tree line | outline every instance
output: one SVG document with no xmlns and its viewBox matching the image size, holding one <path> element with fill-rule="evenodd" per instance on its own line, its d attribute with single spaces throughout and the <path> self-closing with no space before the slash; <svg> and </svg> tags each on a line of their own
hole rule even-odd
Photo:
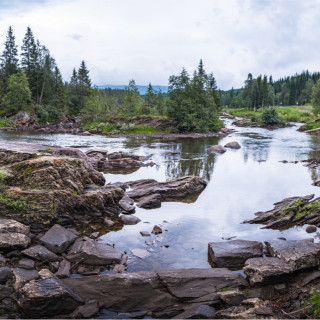
<svg viewBox="0 0 320 320">
<path fill-rule="evenodd" d="M 235 108 L 246 108 L 255 109 L 278 105 L 279 106 L 286 106 L 312 104 L 316 106 L 316 94 L 319 89 L 320 91 L 320 73 L 318 72 L 311 73 L 308 71 L 304 71 L 300 74 L 296 74 L 292 76 L 281 78 L 277 81 L 273 81 L 272 76 L 260 75 L 254 79 L 250 72 L 245 82 L 243 88 L 236 90 L 232 89 L 227 91 L 222 91 L 220 92 L 223 105 Z"/>
</svg>

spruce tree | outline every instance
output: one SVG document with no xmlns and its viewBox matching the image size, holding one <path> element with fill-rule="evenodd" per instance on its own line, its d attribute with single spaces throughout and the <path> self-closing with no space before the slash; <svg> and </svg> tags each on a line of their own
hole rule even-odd
<svg viewBox="0 0 320 320">
<path fill-rule="evenodd" d="M 6 41 L 4 44 L 5 48 L 1 57 L 1 62 L 6 81 L 11 75 L 16 73 L 18 69 L 18 59 L 17 46 L 15 43 L 15 37 L 12 30 L 11 26 L 9 26 L 8 32 L 7 34 Z"/>
</svg>

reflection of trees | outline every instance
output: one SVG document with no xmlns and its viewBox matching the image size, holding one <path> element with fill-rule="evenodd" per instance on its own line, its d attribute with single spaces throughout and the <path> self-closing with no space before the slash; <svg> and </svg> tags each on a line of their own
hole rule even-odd
<svg viewBox="0 0 320 320">
<path fill-rule="evenodd" d="M 244 148 L 243 149 L 244 162 L 246 163 L 250 157 L 251 158 L 255 161 L 259 162 L 268 160 L 271 145 L 271 141 L 273 141 L 268 137 L 264 137 L 260 135 L 251 133 L 247 134 L 248 139 L 244 139 L 242 145 L 243 143 Z"/>
<path fill-rule="evenodd" d="M 209 182 L 212 172 L 213 172 L 215 155 L 207 152 L 207 146 L 217 144 L 218 140 L 217 138 L 205 138 L 203 139 L 186 139 L 180 140 L 170 152 L 165 155 L 166 163 L 166 176 L 168 180 L 174 179 L 183 176 L 187 176 L 191 175 L 196 176 L 200 176 Z M 179 151 L 179 153 L 177 154 L 174 153 Z"/>
<path fill-rule="evenodd" d="M 311 142 L 310 146 L 310 150 L 307 155 L 308 159 L 319 159 L 317 162 L 319 162 L 319 164 L 318 166 L 313 168 L 309 168 L 309 170 L 311 174 L 311 178 L 314 183 L 320 180 L 320 148 L 319 150 L 320 140 L 320 135 L 310 135 Z"/>
</svg>

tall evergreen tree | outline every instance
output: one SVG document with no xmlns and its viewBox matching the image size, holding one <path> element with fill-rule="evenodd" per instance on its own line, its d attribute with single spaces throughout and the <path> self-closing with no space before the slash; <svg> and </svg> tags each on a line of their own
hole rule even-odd
<svg viewBox="0 0 320 320">
<path fill-rule="evenodd" d="M 1 62 L 6 81 L 11 75 L 16 73 L 18 69 L 18 59 L 17 46 L 15 43 L 15 37 L 12 30 L 11 26 L 9 26 L 8 32 L 7 34 L 6 41 L 4 44 L 5 48 L 1 57 Z"/>
</svg>

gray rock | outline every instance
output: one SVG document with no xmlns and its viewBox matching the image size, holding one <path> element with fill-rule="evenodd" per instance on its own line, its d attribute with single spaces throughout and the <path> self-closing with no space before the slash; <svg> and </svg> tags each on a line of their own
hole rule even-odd
<svg viewBox="0 0 320 320">
<path fill-rule="evenodd" d="M 5 231 L 16 233 L 20 233 L 23 234 L 28 235 L 30 231 L 30 227 L 23 224 L 14 220 L 10 219 L 0 219 L 0 232 Z"/>
<path fill-rule="evenodd" d="M 53 277 L 49 278 L 37 280 L 33 280 L 28 283 L 18 291 L 19 297 L 18 302 L 19 306 L 23 311 L 26 314 L 30 317 L 39 318 L 46 317 L 44 318 L 69 314 L 75 310 L 79 305 L 83 304 L 83 300 L 68 288 L 59 280 Z"/>
<path fill-rule="evenodd" d="M 22 251 L 23 254 L 29 257 L 40 261 L 49 262 L 58 261 L 60 258 L 54 253 L 49 250 L 45 247 L 41 245 L 36 245 L 34 246 Z"/>
<path fill-rule="evenodd" d="M 68 261 L 64 259 L 60 262 L 59 267 L 59 268 L 55 275 L 59 278 L 66 278 L 70 276 L 71 263 Z"/>
<path fill-rule="evenodd" d="M 4 285 L 0 285 L 0 301 L 7 297 L 8 297 L 13 293 L 13 289 L 10 287 Z"/>
<path fill-rule="evenodd" d="M 320 243 L 314 243 L 312 239 L 307 239 L 305 240 L 285 240 L 287 241 L 279 240 L 273 240 L 266 243 L 269 252 L 271 256 L 279 258 L 283 260 L 295 270 L 297 270 L 314 267 L 320 264 Z"/>
<path fill-rule="evenodd" d="M 122 254 L 114 248 L 108 244 L 100 243 L 86 237 L 84 238 L 80 238 L 76 240 L 69 250 L 67 257 L 68 260 L 74 262 L 80 262 L 84 264 L 93 265 L 107 265 L 116 262 L 116 263 L 120 262 Z"/>
<path fill-rule="evenodd" d="M 125 268 L 123 264 L 116 264 L 113 268 L 112 272 L 115 273 L 121 273 L 125 272 Z"/>
<path fill-rule="evenodd" d="M 156 235 L 159 234 L 163 233 L 162 232 L 162 229 L 157 225 L 156 224 L 153 228 L 152 233 Z"/>
<path fill-rule="evenodd" d="M 122 199 L 118 203 L 120 207 L 123 211 L 124 212 L 131 213 L 135 211 L 134 200 L 130 198 L 129 198 L 127 194 L 125 194 Z"/>
<path fill-rule="evenodd" d="M 251 285 L 263 283 L 273 283 L 282 282 L 286 280 L 293 272 L 293 268 L 285 262 L 278 258 L 268 257 L 266 258 L 256 258 L 248 259 L 245 264 L 243 271 L 247 276 Z"/>
<path fill-rule="evenodd" d="M 1 267 L 5 266 L 6 262 L 6 260 L 2 254 L 0 254 L 0 267 Z"/>
<path fill-rule="evenodd" d="M 157 208 L 161 207 L 161 195 L 159 194 L 154 194 L 150 195 L 140 198 L 138 204 L 137 202 L 137 206 L 140 208 L 149 209 Z"/>
<path fill-rule="evenodd" d="M 234 289 L 218 292 L 217 293 L 220 299 L 225 303 L 230 306 L 239 305 L 245 299 L 245 295 L 237 288 L 235 289 Z"/>
<path fill-rule="evenodd" d="M 223 146 L 219 145 L 217 145 L 209 147 L 209 151 L 212 152 L 216 153 L 221 154 L 225 153 L 227 151 Z"/>
<path fill-rule="evenodd" d="M 307 233 L 313 233 L 317 231 L 317 227 L 315 226 L 311 226 L 311 225 L 307 227 L 306 230 Z"/>
<path fill-rule="evenodd" d="M 98 303 L 95 301 L 91 302 L 89 302 L 85 304 L 80 306 L 73 312 L 72 317 L 73 318 L 91 318 L 96 314 L 97 314 L 99 310 Z"/>
<path fill-rule="evenodd" d="M 150 236 L 151 236 L 150 232 L 146 231 L 140 231 L 140 234 L 145 237 Z"/>
<path fill-rule="evenodd" d="M 184 312 L 181 313 L 174 317 L 174 319 L 214 319 L 216 314 L 216 310 L 212 307 L 204 304 L 193 304 L 188 306 L 184 307 Z"/>
<path fill-rule="evenodd" d="M 241 147 L 239 143 L 235 141 L 234 142 L 230 142 L 225 145 L 224 147 L 227 148 L 236 149 L 240 149 Z"/>
<path fill-rule="evenodd" d="M 75 239 L 79 237 L 69 230 L 57 224 L 56 224 L 45 233 L 44 235 L 40 240 L 44 246 L 55 253 L 60 254 L 64 252 L 75 240 Z"/>
<path fill-rule="evenodd" d="M 138 218 L 138 217 L 130 215 L 120 215 L 119 217 L 122 222 L 126 225 L 134 225 L 140 222 L 142 220 Z"/>
<path fill-rule="evenodd" d="M 20 268 L 14 268 L 12 269 L 15 281 L 13 286 L 16 291 L 20 288 L 27 282 L 39 278 L 39 273 L 35 270 L 28 270 Z"/>
<path fill-rule="evenodd" d="M 232 241 L 216 242 L 209 242 L 208 247 L 209 255 L 213 263 L 218 267 L 242 267 L 247 259 L 262 256 L 263 246 L 261 242 L 254 241 L 240 240 L 230 240 Z"/>
<path fill-rule="evenodd" d="M 115 224 L 113 221 L 108 218 L 106 218 L 105 217 L 104 222 L 106 225 L 106 226 L 111 227 Z"/>
<path fill-rule="evenodd" d="M 234 287 L 245 286 L 248 284 L 242 276 L 226 269 L 209 269 L 188 269 L 174 270 L 148 271 L 132 273 L 100 275 L 80 278 L 71 278 L 62 280 L 65 284 L 84 298 L 99 301 L 104 304 L 104 308 L 112 310 L 116 312 L 130 312 L 162 310 L 178 304 L 182 301 L 187 301 L 191 303 L 195 300 L 205 299 L 207 301 L 212 301 L 212 298 L 216 291 L 229 287 Z"/>
<path fill-rule="evenodd" d="M 31 241 L 29 237 L 24 234 L 12 232 L 4 231 L 0 233 L 0 249 L 7 251 L 18 249 L 24 249 L 28 247 L 30 245 Z"/>
<path fill-rule="evenodd" d="M 13 276 L 13 272 L 12 272 L 11 268 L 7 267 L 1 267 L 0 270 L 0 283 L 4 283 Z"/>
<path fill-rule="evenodd" d="M 28 269 L 29 270 L 33 270 L 35 266 L 35 262 L 33 260 L 29 259 L 23 259 L 19 260 L 19 261 L 17 265 L 18 268 Z"/>
</svg>

